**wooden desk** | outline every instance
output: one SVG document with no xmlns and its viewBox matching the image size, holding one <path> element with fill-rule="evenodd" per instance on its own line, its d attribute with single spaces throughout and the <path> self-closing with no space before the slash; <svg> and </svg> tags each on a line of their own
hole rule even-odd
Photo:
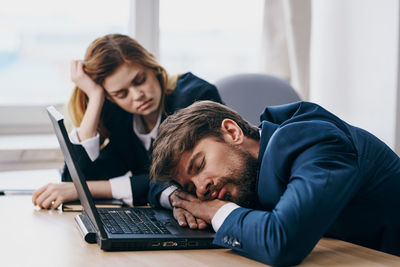
<svg viewBox="0 0 400 267">
<path fill-rule="evenodd" d="M 0 196 L 0 266 L 9 266 L 111 266 L 188 266 L 192 267 L 203 266 L 233 267 L 240 266 L 267 266 L 261 263 L 240 256 L 228 249 L 202 250 L 156 251 L 108 252 L 104 252 L 95 244 L 88 244 L 82 238 L 73 219 L 77 213 L 63 213 L 57 210 L 40 210 L 34 207 L 31 202 L 31 196 Z M 380 252 L 337 240 L 323 238 L 318 244 L 311 254 L 305 260 L 301 266 L 400 266 L 400 258 Z"/>
</svg>

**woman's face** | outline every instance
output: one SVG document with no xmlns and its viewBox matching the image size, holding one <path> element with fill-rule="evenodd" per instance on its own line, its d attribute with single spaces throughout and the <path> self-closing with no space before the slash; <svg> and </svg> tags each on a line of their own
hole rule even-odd
<svg viewBox="0 0 400 267">
<path fill-rule="evenodd" d="M 103 86 L 107 93 L 109 99 L 126 111 L 131 113 L 145 116 L 158 115 L 162 93 L 160 84 L 153 71 L 150 70 L 138 65 L 130 64 L 123 64 L 112 74 L 105 78 Z"/>
</svg>

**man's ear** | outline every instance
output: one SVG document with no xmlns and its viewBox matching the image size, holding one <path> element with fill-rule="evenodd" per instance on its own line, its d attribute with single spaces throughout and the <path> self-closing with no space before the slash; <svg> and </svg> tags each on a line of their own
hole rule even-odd
<svg viewBox="0 0 400 267">
<path fill-rule="evenodd" d="M 221 124 L 221 130 L 224 140 L 230 143 L 235 144 L 239 144 L 243 143 L 244 137 L 244 135 L 242 129 L 238 126 L 236 122 L 230 119 L 224 119 Z"/>
</svg>

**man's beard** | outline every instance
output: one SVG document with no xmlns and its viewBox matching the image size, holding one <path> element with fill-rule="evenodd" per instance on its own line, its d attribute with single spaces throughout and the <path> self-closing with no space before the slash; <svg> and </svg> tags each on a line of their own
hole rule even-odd
<svg viewBox="0 0 400 267">
<path fill-rule="evenodd" d="M 237 191 L 237 196 L 232 196 L 228 191 L 222 199 L 228 201 L 233 202 L 243 207 L 250 208 L 256 206 L 257 200 L 256 186 L 259 169 L 260 165 L 259 161 L 252 156 L 247 152 L 239 149 L 235 147 L 232 147 L 235 151 L 241 162 L 240 166 L 232 170 L 228 178 L 224 179 L 223 184 L 224 185 L 228 183 L 232 184 L 236 187 Z"/>
</svg>

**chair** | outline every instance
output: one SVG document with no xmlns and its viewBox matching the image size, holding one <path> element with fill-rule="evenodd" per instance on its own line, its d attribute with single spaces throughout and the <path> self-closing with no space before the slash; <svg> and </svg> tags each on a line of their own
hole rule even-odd
<svg viewBox="0 0 400 267">
<path fill-rule="evenodd" d="M 214 83 L 218 90 L 224 103 L 239 113 L 241 116 L 254 125 L 259 125 L 259 116 L 264 110 L 266 106 L 273 105 L 280 105 L 302 100 L 300 98 L 293 88 L 285 81 L 270 75 L 264 74 L 248 73 L 250 74 L 238 74 L 225 77 L 218 80 Z"/>
</svg>

